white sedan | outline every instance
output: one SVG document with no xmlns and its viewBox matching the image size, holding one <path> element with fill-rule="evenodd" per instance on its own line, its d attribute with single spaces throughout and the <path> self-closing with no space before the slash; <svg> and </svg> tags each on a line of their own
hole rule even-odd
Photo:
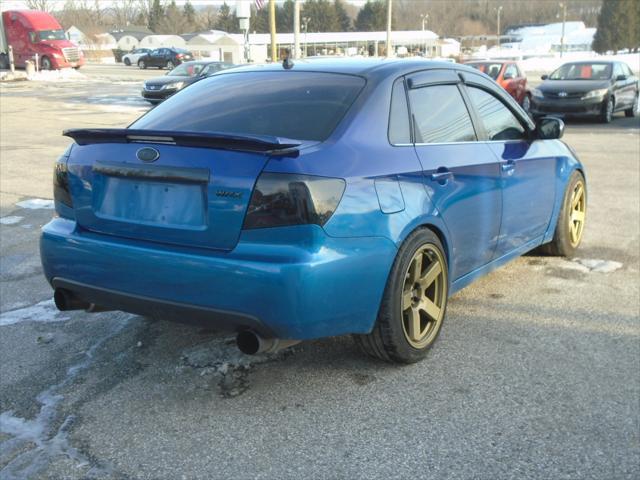
<svg viewBox="0 0 640 480">
<path fill-rule="evenodd" d="M 143 48 L 138 48 L 140 49 L 135 49 L 122 57 L 122 60 L 125 65 L 128 66 L 137 64 L 139 58 L 148 53 L 151 52 L 151 49 Z"/>
</svg>

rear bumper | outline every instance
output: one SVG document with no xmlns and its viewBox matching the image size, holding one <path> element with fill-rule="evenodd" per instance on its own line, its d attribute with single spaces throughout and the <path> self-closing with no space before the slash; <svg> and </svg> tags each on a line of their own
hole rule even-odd
<svg viewBox="0 0 640 480">
<path fill-rule="evenodd" d="M 544 115 L 548 114 L 552 115 L 577 116 L 591 116 L 598 115 L 602 112 L 603 101 L 601 98 L 589 99 L 588 100 L 574 99 L 565 100 L 559 99 L 538 99 L 532 98 L 530 111 L 534 115 Z"/>
<path fill-rule="evenodd" d="M 306 339 L 370 331 L 374 324 L 388 275 L 396 253 L 396 246 L 388 239 L 379 237 L 357 238 L 331 238 L 318 226 L 306 226 L 244 231 L 236 248 L 230 252 L 216 252 L 159 245 L 94 234 L 78 229 L 74 221 L 56 218 L 43 228 L 40 249 L 45 276 L 54 287 L 70 289 L 84 300 L 114 309 L 186 322 L 196 322 L 231 332 L 251 327 L 266 336 L 295 339 Z"/>
</svg>

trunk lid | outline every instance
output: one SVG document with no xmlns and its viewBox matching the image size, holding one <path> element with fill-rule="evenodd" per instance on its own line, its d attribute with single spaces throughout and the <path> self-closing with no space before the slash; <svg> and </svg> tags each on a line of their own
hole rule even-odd
<svg viewBox="0 0 640 480">
<path fill-rule="evenodd" d="M 257 178 L 274 150 L 286 152 L 292 146 L 256 139 L 184 134 L 180 137 L 152 137 L 153 132 L 144 131 L 144 135 L 132 130 L 84 130 L 64 133 L 77 141 L 67 162 L 70 189 L 77 222 L 81 228 L 98 233 L 167 244 L 227 250 L 234 249 L 240 235 L 246 210 Z"/>
</svg>

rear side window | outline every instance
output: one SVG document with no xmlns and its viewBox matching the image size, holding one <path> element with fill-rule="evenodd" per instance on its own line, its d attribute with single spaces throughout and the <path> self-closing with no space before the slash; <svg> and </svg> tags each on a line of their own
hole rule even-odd
<svg viewBox="0 0 640 480">
<path fill-rule="evenodd" d="M 408 109 L 403 80 L 398 78 L 393 85 L 389 123 L 389 128 L 388 135 L 390 143 L 395 145 L 411 143 L 410 134 L 410 126 Z"/>
<path fill-rule="evenodd" d="M 215 75 L 195 84 L 173 96 L 132 124 L 131 128 L 202 132 L 212 132 L 276 136 L 301 140 L 322 141 L 327 139 L 350 107 L 365 84 L 365 79 L 356 76 L 326 73 L 285 71 L 280 72 L 252 72 Z"/>
<path fill-rule="evenodd" d="M 474 87 L 468 87 L 469 96 L 482 121 L 488 136 L 489 140 L 510 140 L 523 139 L 525 136 L 525 130 L 519 121 L 511 111 L 500 101 L 492 95 L 485 91 Z"/>
<path fill-rule="evenodd" d="M 476 137 L 470 117 L 458 88 L 454 85 L 438 85 L 419 88 L 410 90 L 409 97 L 414 121 L 415 139 L 416 143 L 447 143 L 452 142 L 475 141 Z"/>
<path fill-rule="evenodd" d="M 505 76 L 510 75 L 512 79 L 513 78 L 517 78 L 519 76 L 517 68 L 514 64 L 509 64 L 506 68 L 505 72 Z"/>
</svg>

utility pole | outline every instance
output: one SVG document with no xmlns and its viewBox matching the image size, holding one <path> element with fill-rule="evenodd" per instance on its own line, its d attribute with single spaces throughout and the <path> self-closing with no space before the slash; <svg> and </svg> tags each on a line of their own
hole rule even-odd
<svg viewBox="0 0 640 480">
<path fill-rule="evenodd" d="M 429 15 L 430 14 L 421 14 L 420 16 L 422 20 L 422 28 L 423 36 L 426 29 L 426 25 L 428 21 Z M 426 57 L 427 51 L 427 41 L 425 37 L 424 40 L 424 53 Z"/>
<path fill-rule="evenodd" d="M 269 0 L 269 22 L 270 26 L 271 46 L 271 62 L 278 62 L 277 54 L 276 35 L 276 29 L 275 6 L 275 0 Z"/>
<path fill-rule="evenodd" d="M 296 59 L 300 57 L 300 0 L 294 0 L 294 24 L 293 28 L 294 32 L 294 47 L 293 58 Z"/>
<path fill-rule="evenodd" d="M 560 49 L 560 56 L 562 59 L 564 51 L 565 33 L 565 29 L 566 17 L 567 7 L 566 3 L 559 3 L 559 6 L 563 9 L 562 22 L 561 40 Z"/>
<path fill-rule="evenodd" d="M 503 7 L 502 5 L 497 8 L 497 41 L 498 47 L 500 46 L 501 26 L 501 14 Z"/>
<path fill-rule="evenodd" d="M 311 18 L 307 16 L 302 18 L 304 31 L 304 57 L 307 57 L 307 37 L 308 25 L 311 19 Z"/>
<path fill-rule="evenodd" d="M 392 46 L 391 37 L 392 15 L 392 0 L 387 0 L 387 21 L 386 44 L 386 58 L 391 58 L 391 52 Z"/>
</svg>

